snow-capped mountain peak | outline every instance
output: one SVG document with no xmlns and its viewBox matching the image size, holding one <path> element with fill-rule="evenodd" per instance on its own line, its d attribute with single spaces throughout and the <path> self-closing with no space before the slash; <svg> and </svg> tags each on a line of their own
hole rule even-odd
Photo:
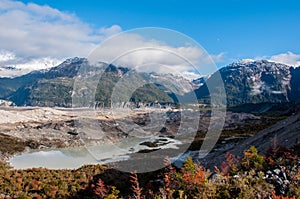
<svg viewBox="0 0 300 199">
<path fill-rule="evenodd" d="M 6 62 L 1 66 L 0 67 L 0 77 L 7 77 L 11 78 L 19 76 L 24 75 L 33 71 L 38 70 L 43 70 L 51 68 L 58 65 L 61 61 L 61 60 L 53 58 L 46 57 L 44 58 L 35 59 L 27 60 L 12 60 L 8 62 Z"/>
</svg>

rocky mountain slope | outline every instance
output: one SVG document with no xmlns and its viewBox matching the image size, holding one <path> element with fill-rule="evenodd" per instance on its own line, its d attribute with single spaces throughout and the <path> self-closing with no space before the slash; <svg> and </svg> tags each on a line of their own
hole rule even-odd
<svg viewBox="0 0 300 199">
<path fill-rule="evenodd" d="M 228 153 L 241 157 L 242 157 L 244 151 L 250 147 L 248 146 L 254 146 L 262 153 L 266 153 L 270 149 L 278 147 L 278 146 L 283 147 L 290 148 L 300 142 L 300 136 L 299 132 L 300 128 L 300 107 L 298 103 L 294 111 L 290 112 L 288 117 L 286 119 L 279 121 L 273 125 L 260 131 L 255 135 L 253 136 L 238 142 L 229 144 L 222 144 L 215 148 L 216 149 L 203 159 L 199 161 L 204 165 L 211 167 L 225 160 L 225 154 Z"/>
<path fill-rule="evenodd" d="M 190 98 L 194 91 L 201 104 L 202 103 L 209 104 L 211 95 L 219 96 L 220 85 L 224 85 L 227 97 L 227 104 L 230 106 L 236 106 L 244 104 L 275 103 L 293 102 L 300 100 L 300 68 L 294 68 L 286 65 L 263 60 L 255 61 L 244 61 L 231 64 L 219 70 L 222 79 L 217 78 L 217 73 L 190 82 L 182 77 L 170 74 L 142 73 L 127 68 L 101 63 L 96 66 L 90 66 L 86 58 L 74 58 L 68 60 L 57 66 L 47 70 L 43 70 L 35 71 L 25 75 L 13 78 L 0 78 L 0 99 L 10 100 L 19 106 L 25 105 L 38 106 L 59 106 L 70 107 L 72 102 L 73 87 L 74 81 L 80 69 L 90 70 L 93 78 L 100 77 L 94 100 L 103 102 L 105 105 L 109 105 L 111 95 L 115 86 L 126 73 L 128 75 L 127 79 L 134 78 L 137 82 L 130 86 L 130 82 L 124 83 L 123 90 L 127 90 L 134 89 L 137 83 L 144 85 L 135 91 L 132 95 L 131 101 L 152 102 L 156 101 L 163 102 L 177 102 L 179 97 L 181 102 L 191 103 Z M 85 94 L 92 95 L 86 86 L 83 80 L 82 85 Z M 207 87 L 208 83 L 213 88 L 209 91 Z"/>
<path fill-rule="evenodd" d="M 220 69 L 219 72 L 222 77 L 227 96 L 227 104 L 231 106 L 252 103 L 260 103 L 267 102 L 271 103 L 296 101 L 300 101 L 300 68 L 295 68 L 282 64 L 262 60 L 258 61 L 244 62 L 235 63 Z M 219 86 L 223 84 L 217 78 L 217 73 L 215 73 L 207 80 L 205 85 L 195 90 L 198 98 L 202 102 L 209 102 L 211 92 L 211 95 L 218 95 Z M 207 84 L 214 85 L 212 90 L 208 91 Z"/>
<path fill-rule="evenodd" d="M 103 63 L 99 63 L 98 66 L 90 66 L 86 58 L 75 58 L 67 60 L 61 64 L 48 70 L 35 71 L 19 77 L 11 78 L 0 78 L 0 98 L 12 101 L 19 106 L 25 105 L 34 106 L 57 106 L 70 107 L 72 102 L 72 96 L 74 80 L 77 76 L 79 71 L 83 69 L 91 72 L 91 78 L 100 78 L 95 95 L 96 101 L 100 101 L 109 106 L 110 98 L 115 85 L 129 70 L 129 69 Z M 131 100 L 135 101 L 152 102 L 156 101 L 165 102 L 173 102 L 166 89 L 161 87 L 160 82 L 163 84 L 177 85 L 175 81 L 179 81 L 171 75 L 164 77 L 158 74 L 152 75 L 154 74 L 142 74 L 132 70 L 131 75 L 133 74 L 141 80 L 139 81 L 145 81 L 143 86 L 134 92 Z M 177 88 L 175 85 L 174 91 L 183 93 L 190 91 L 183 88 Z M 186 80 L 180 80 L 186 85 L 189 82 Z M 88 88 L 83 87 L 88 93 Z"/>
</svg>

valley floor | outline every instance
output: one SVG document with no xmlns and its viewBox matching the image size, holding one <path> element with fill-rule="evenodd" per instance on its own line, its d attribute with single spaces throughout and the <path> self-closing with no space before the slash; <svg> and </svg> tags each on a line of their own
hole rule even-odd
<svg viewBox="0 0 300 199">
<path fill-rule="evenodd" d="M 201 110 L 199 111 L 185 110 L 184 114 L 188 121 L 193 121 L 195 118 L 195 114 L 200 114 L 199 129 L 193 129 L 187 124 L 181 124 L 181 114 L 183 113 L 178 110 L 164 109 L 152 109 L 120 110 L 102 109 L 103 110 L 85 109 L 49 108 L 35 107 L 1 107 L 0 110 L 0 159 L 6 160 L 13 155 L 34 149 L 42 150 L 47 149 L 95 146 L 110 143 L 114 144 L 131 137 L 146 138 L 161 137 L 157 140 L 153 139 L 144 143 L 140 143 L 147 148 L 138 152 L 141 153 L 147 153 L 159 150 L 168 150 L 165 154 L 172 153 L 175 157 L 179 154 L 178 150 L 164 148 L 162 143 L 157 142 L 172 139 L 182 142 L 179 147 L 180 154 L 187 150 L 192 151 L 198 151 L 204 139 L 211 121 L 210 110 Z M 200 160 L 205 164 L 213 165 L 206 160 L 212 159 L 215 160 L 220 159 L 219 162 L 224 159 L 224 153 L 235 148 L 238 144 L 261 131 L 281 120 L 285 119 L 288 116 L 276 115 L 256 115 L 248 113 L 239 113 L 227 111 L 223 130 L 217 143 L 213 151 L 209 154 L 209 158 Z M 299 119 L 297 114 L 287 119 L 268 133 L 264 134 L 258 143 L 262 146 L 269 146 L 270 140 L 276 135 L 276 129 L 296 123 Z M 281 144 L 288 146 L 292 146 L 296 141 L 289 138 L 287 142 Z M 244 147 L 239 150 L 239 153 L 251 144 L 256 144 L 252 141 L 245 141 Z M 294 133 L 288 132 L 295 140 L 299 135 L 292 130 Z M 177 134 L 179 128 L 188 129 L 180 135 Z M 282 134 L 280 138 L 286 135 Z"/>
<path fill-rule="evenodd" d="M 136 197 L 140 194 L 152 198 L 163 198 L 167 196 L 171 198 L 230 198 L 234 197 L 243 198 L 271 197 L 276 198 L 283 196 L 294 198 L 299 197 L 299 149 L 300 111 L 293 111 L 283 114 L 268 113 L 263 114 L 240 113 L 228 111 L 221 136 L 211 153 L 204 158 L 199 158 L 198 153 L 210 122 L 210 110 L 201 110 L 199 126 L 195 134 L 189 135 L 188 131 L 180 135 L 176 134 L 181 125 L 181 110 L 135 110 L 128 112 L 107 110 L 73 109 L 26 107 L 1 107 L 0 112 L 0 145 L 1 159 L 6 160 L 14 155 L 22 153 L 27 150 L 37 149 L 41 150 L 50 149 L 102 145 L 106 143 L 117 143 L 127 138 L 134 137 L 148 137 L 149 141 L 143 141 L 138 145 L 145 148 L 130 154 L 131 159 L 110 164 L 108 166 L 92 165 L 71 170 L 65 169 L 61 170 L 37 169 L 15 170 L 10 168 L 4 163 L 0 164 L 1 181 L 0 190 L 0 198 L 59 198 L 113 198 L 117 195 L 127 198 Z M 159 167 L 155 171 L 138 174 L 128 174 L 129 171 L 135 171 L 143 165 L 147 167 L 149 162 Z M 173 158 L 178 154 L 178 150 L 187 151 L 183 160 L 165 168 L 166 164 L 171 159 L 165 159 L 166 155 Z M 183 110 L 188 120 L 192 121 L 195 111 L 189 110 Z M 174 142 L 179 140 L 175 148 L 169 147 L 168 142 Z M 189 162 L 189 157 L 185 162 L 186 156 L 191 156 L 197 164 Z"/>
</svg>

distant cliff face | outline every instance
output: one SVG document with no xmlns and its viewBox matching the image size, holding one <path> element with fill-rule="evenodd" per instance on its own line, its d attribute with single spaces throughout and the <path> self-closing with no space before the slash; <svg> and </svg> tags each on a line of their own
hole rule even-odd
<svg viewBox="0 0 300 199">
<path fill-rule="evenodd" d="M 237 105 L 249 103 L 276 102 L 283 102 L 296 101 L 300 100 L 299 85 L 300 81 L 299 79 L 300 75 L 299 68 L 295 68 L 282 64 L 262 60 L 260 61 L 244 62 L 234 63 L 219 70 L 221 76 L 223 81 L 227 96 L 227 105 Z M 209 101 L 209 97 L 210 93 L 217 94 L 218 83 L 216 83 L 216 74 L 214 74 L 207 80 L 207 84 L 212 84 L 217 85 L 209 92 L 206 84 L 195 91 L 199 99 Z"/>
</svg>

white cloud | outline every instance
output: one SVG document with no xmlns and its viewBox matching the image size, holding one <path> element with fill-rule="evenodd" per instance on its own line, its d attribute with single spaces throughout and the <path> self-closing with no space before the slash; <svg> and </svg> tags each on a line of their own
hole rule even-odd
<svg viewBox="0 0 300 199">
<path fill-rule="evenodd" d="M 33 70 L 42 69 L 46 69 L 50 68 L 54 66 L 56 66 L 62 62 L 62 60 L 53 58 L 45 57 L 41 58 L 38 58 L 27 61 L 20 62 L 13 65 L 15 68 L 20 69 L 26 69 Z"/>
<path fill-rule="evenodd" d="M 269 58 L 269 62 L 270 61 L 276 62 L 284 64 L 291 66 L 297 67 L 300 66 L 300 54 L 295 54 L 292 52 L 286 52 L 288 53 L 277 54 L 279 55 L 274 55 Z"/>
<path fill-rule="evenodd" d="M 12 60 L 16 59 L 15 58 L 15 55 L 11 52 L 3 50 L 1 51 L 0 52 L 0 62 L 6 62 Z"/>
<path fill-rule="evenodd" d="M 56 66 L 62 62 L 64 60 L 53 58 L 48 57 L 36 58 L 29 59 L 23 58 L 19 58 L 15 56 L 16 55 L 11 52 L 4 51 L 0 52 L 0 77 L 13 77 L 23 75 L 30 72 L 34 70 L 47 69 Z"/>
<path fill-rule="evenodd" d="M 122 30 L 123 29 L 119 26 L 117 25 L 113 25 L 110 27 L 101 28 L 99 31 L 100 34 L 103 35 L 104 38 L 106 38 L 121 32 Z"/>
<path fill-rule="evenodd" d="M 2 27 L 0 30 L 0 49 L 3 49 L 14 52 L 17 56 L 24 57 L 41 57 L 45 56 L 56 57 L 65 57 L 77 55 L 80 56 L 86 56 L 99 40 L 99 35 L 94 34 L 93 30 L 86 24 L 82 22 L 73 14 L 64 13 L 48 6 L 41 6 L 33 3 L 25 4 L 20 2 L 8 0 L 1 0 L 0 7 L 0 26 Z"/>
<path fill-rule="evenodd" d="M 199 73 L 207 74 L 207 71 L 214 72 L 216 68 L 208 68 L 212 66 L 212 59 L 219 61 L 225 53 L 211 57 L 202 49 L 197 46 L 186 45 L 175 47 L 168 45 L 161 41 L 153 39 L 147 39 L 140 34 L 130 33 L 122 33 L 111 38 L 102 43 L 100 46 L 93 51 L 89 58 L 92 63 L 102 61 L 136 69 L 137 71 L 152 72 L 182 74 L 187 71 L 191 71 L 200 69 Z"/>
<path fill-rule="evenodd" d="M 88 24 L 83 22 L 73 13 L 67 13 L 48 6 L 43 6 L 32 3 L 25 4 L 19 1 L 7 0 L 0 0 L 0 41 L 0 66 L 14 66 L 20 69 L 26 69 L 30 70 L 50 67 L 68 57 L 87 57 L 92 50 L 102 41 L 111 36 L 122 31 L 121 27 L 117 25 L 112 25 L 111 27 L 93 28 Z M 154 48 L 150 49 L 137 50 L 117 60 L 116 63 L 129 67 L 133 67 L 145 70 L 153 70 L 163 72 L 168 72 L 181 73 L 194 70 L 191 64 L 187 63 L 184 59 L 188 60 L 197 66 L 204 67 L 200 72 L 205 74 L 214 72 L 215 68 L 205 68 L 208 63 L 212 63 L 211 59 L 218 63 L 223 60 L 224 52 L 217 55 L 209 56 L 200 48 L 196 46 L 183 45 L 174 47 L 158 40 L 152 39 L 145 39 L 141 34 L 128 34 L 124 33 L 103 45 L 107 46 L 98 52 L 102 61 L 110 61 L 119 55 L 126 52 L 130 49 L 147 48 Z"/>
<path fill-rule="evenodd" d="M 212 60 L 216 63 L 220 63 L 225 61 L 223 60 L 225 55 L 227 54 L 224 52 L 222 52 L 216 55 L 211 55 Z"/>
<path fill-rule="evenodd" d="M 0 66 L 11 66 L 29 71 L 35 69 L 42 69 L 50 67 L 68 57 L 87 57 L 91 50 L 102 40 L 120 31 L 121 27 L 116 25 L 98 30 L 93 29 L 87 24 L 79 20 L 75 14 L 62 12 L 48 6 L 43 6 L 32 3 L 25 4 L 19 1 L 5 0 L 0 0 L 0 31 Z"/>
</svg>

